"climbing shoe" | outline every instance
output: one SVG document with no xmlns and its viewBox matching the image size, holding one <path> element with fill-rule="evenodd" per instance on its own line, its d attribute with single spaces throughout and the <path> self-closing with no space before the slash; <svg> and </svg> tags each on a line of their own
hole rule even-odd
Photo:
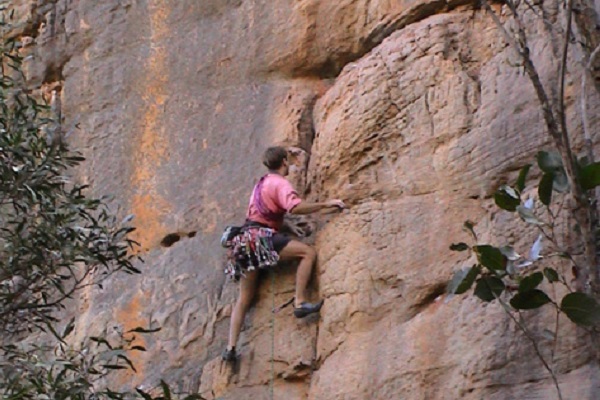
<svg viewBox="0 0 600 400">
<path fill-rule="evenodd" d="M 231 348 L 233 349 L 225 349 L 222 354 L 222 360 L 226 362 L 232 362 L 232 363 L 236 361 L 237 357 L 235 349 L 235 347 Z"/>
<path fill-rule="evenodd" d="M 318 313 L 320 310 L 324 302 L 324 300 L 319 301 L 321 302 L 316 303 L 312 303 L 304 302 L 300 304 L 300 307 L 295 307 L 294 310 L 294 314 L 296 318 L 302 318 L 314 313 Z"/>
</svg>

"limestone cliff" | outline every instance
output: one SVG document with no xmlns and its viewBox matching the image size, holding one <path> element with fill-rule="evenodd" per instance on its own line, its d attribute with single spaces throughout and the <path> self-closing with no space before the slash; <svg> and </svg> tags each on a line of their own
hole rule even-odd
<svg viewBox="0 0 600 400">
<path fill-rule="evenodd" d="M 84 293 L 73 309 L 79 315 L 78 338 L 105 327 L 161 326 L 163 330 L 145 340 L 148 352 L 135 358 L 139 373 L 121 375 L 117 385 L 154 387 L 161 377 L 180 390 L 198 392 L 208 399 L 267 398 L 271 369 L 271 348 L 274 344 L 275 392 L 276 399 L 497 399 L 554 398 L 554 386 L 530 346 L 496 304 L 484 305 L 469 297 L 443 298 L 446 281 L 467 260 L 447 250 L 451 242 L 466 238 L 460 228 L 466 218 L 475 221 L 482 239 L 503 241 L 498 228 L 512 223 L 507 215 L 491 212 L 493 190 L 549 142 L 532 88 L 489 16 L 472 1 L 421 0 L 17 0 L 14 4 L 29 58 L 25 67 L 32 86 L 61 92 L 64 129 L 78 126 L 67 139 L 89 159 L 78 173 L 99 194 L 112 193 L 125 214 L 134 213 L 145 262 L 142 277 L 119 276 L 101 289 Z M 275 141 L 293 147 L 295 168 L 290 179 L 310 199 L 343 198 L 351 207 L 342 213 L 313 218 L 319 261 L 312 296 L 326 299 L 320 320 L 297 321 L 288 311 L 275 316 L 275 337 L 271 335 L 272 284 L 265 278 L 241 338 L 241 363 L 235 371 L 221 364 L 218 355 L 224 346 L 236 285 L 225 281 L 218 238 L 225 224 L 242 221 L 250 190 L 261 173 L 260 153 Z M 584 341 L 565 325 L 554 361 L 566 399 L 600 399 L 600 375 Z M 526 14 L 534 61 L 546 79 L 555 75 L 559 52 L 556 39 L 538 17 Z M 567 86 L 570 130 L 580 137 L 580 50 L 572 45 Z M 286 267 L 275 279 L 275 303 L 285 302 L 293 290 L 293 268 Z M 592 127 L 598 129 L 599 94 L 591 86 L 586 93 Z M 197 233 L 166 248 L 158 245 L 166 234 L 184 231 Z M 555 21 L 562 13 L 558 0 L 543 2 L 545 17 Z M 546 315 L 534 322 L 543 326 Z"/>
</svg>

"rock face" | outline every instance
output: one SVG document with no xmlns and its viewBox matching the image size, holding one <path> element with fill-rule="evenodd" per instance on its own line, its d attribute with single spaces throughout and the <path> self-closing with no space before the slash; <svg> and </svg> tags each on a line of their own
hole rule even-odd
<svg viewBox="0 0 600 400">
<path fill-rule="evenodd" d="M 163 327 L 158 334 L 139 339 L 149 351 L 134 358 L 139 373 L 119 375 L 116 386 L 153 388 L 161 377 L 179 390 L 197 392 L 208 399 L 270 398 L 269 384 L 274 374 L 274 399 L 500 399 L 555 398 L 554 385 L 527 340 L 496 304 L 483 305 L 469 296 L 446 298 L 443 294 L 451 273 L 469 261 L 448 251 L 449 243 L 468 239 L 461 229 L 464 219 L 474 220 L 481 240 L 505 245 L 522 226 L 503 213 L 492 212 L 492 193 L 549 142 L 531 84 L 490 17 L 473 2 L 434 0 L 284 0 L 268 1 L 220 0 L 17 0 L 18 35 L 27 39 L 27 73 L 32 86 L 61 93 L 64 130 L 73 130 L 68 139 L 89 159 L 79 174 L 98 194 L 111 193 L 124 214 L 133 213 L 145 260 L 142 277 L 115 277 L 100 291 L 85 292 L 73 309 L 79 316 L 76 340 L 104 328 Z M 295 166 L 289 179 L 310 199 L 343 198 L 351 207 L 342 213 L 314 217 L 312 223 L 319 229 L 312 239 L 320 254 L 312 295 L 326 299 L 320 319 L 296 320 L 288 311 L 272 316 L 271 306 L 286 301 L 293 291 L 294 269 L 286 265 L 273 280 L 265 276 L 240 341 L 242 360 L 233 370 L 217 358 L 226 341 L 230 312 L 237 288 L 222 276 L 223 253 L 217 243 L 225 224 L 242 221 L 252 185 L 261 174 L 260 157 L 265 147 L 276 142 L 291 146 Z M 583 336 L 563 320 L 557 345 L 542 341 L 545 357 L 552 358 L 565 399 L 597 399 L 600 388 L 600 374 Z M 532 55 L 542 77 L 553 85 L 560 53 L 557 38 L 532 13 L 526 13 Z M 572 136 L 580 138 L 581 50 L 572 46 L 566 90 Z M 585 92 L 592 131 L 600 126 L 598 93 L 591 86 Z M 158 244 L 170 232 L 196 232 L 166 248 Z M 552 313 L 530 318 L 538 333 L 555 321 Z M 562 16 L 556 1 L 543 2 L 546 18 L 553 21 Z"/>
</svg>

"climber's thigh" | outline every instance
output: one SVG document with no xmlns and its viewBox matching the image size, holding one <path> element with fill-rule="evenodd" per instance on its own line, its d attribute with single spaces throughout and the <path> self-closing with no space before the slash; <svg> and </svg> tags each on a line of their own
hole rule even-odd
<svg viewBox="0 0 600 400">
<path fill-rule="evenodd" d="M 281 260 L 289 260 L 307 257 L 313 255 L 314 251 L 311 247 L 299 241 L 295 240 L 291 240 L 281 251 L 279 254 Z"/>
<path fill-rule="evenodd" d="M 241 278 L 240 283 L 240 300 L 246 303 L 250 303 L 252 300 L 256 291 L 258 275 L 258 269 L 253 271 L 247 271 L 244 277 Z"/>
</svg>

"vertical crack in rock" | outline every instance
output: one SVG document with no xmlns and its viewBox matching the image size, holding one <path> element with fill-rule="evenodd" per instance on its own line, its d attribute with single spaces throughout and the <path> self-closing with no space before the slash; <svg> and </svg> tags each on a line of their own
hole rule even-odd
<svg viewBox="0 0 600 400">
<path fill-rule="evenodd" d="M 378 50 L 375 54 L 380 58 L 385 71 L 389 78 L 385 82 L 386 86 L 385 91 L 391 108 L 394 108 L 396 117 L 400 113 L 401 107 L 395 100 L 391 90 L 394 89 L 399 90 L 397 82 L 394 86 L 389 83 L 394 81 L 394 76 L 382 53 Z M 394 182 L 395 187 L 400 188 L 400 182 L 398 178 L 396 169 L 388 157 L 391 149 L 382 134 L 379 139 L 379 142 L 383 145 L 384 149 L 382 157 L 389 170 Z M 389 122 L 389 116 L 387 112 L 378 115 L 377 126 L 383 131 L 385 124 Z M 432 135 L 434 131 L 433 119 L 431 119 L 431 123 Z M 358 75 L 359 82 L 358 86 L 360 87 L 360 72 L 359 70 Z M 398 135 L 402 138 L 401 134 Z"/>
<path fill-rule="evenodd" d="M 315 86 L 313 82 L 309 82 L 307 87 L 303 79 L 298 86 L 293 85 L 290 91 L 286 94 L 282 109 L 277 111 L 276 115 L 285 115 L 285 124 L 276 129 L 286 137 L 284 141 L 288 146 L 292 164 L 296 167 L 291 169 L 289 178 L 304 198 L 309 194 L 311 185 L 308 174 L 308 167 L 315 137 L 315 128 L 313 112 L 318 98 L 317 90 L 321 83 Z M 278 377 L 283 379 L 289 384 L 302 385 L 308 393 L 313 371 L 315 370 L 319 329 L 317 318 L 306 321 L 308 325 L 302 324 L 302 330 L 308 329 L 312 336 L 306 343 L 309 347 L 306 351 L 302 351 L 299 358 L 288 359 L 279 361 L 284 363 L 282 372 L 278 373 Z M 311 217 L 289 215 L 285 218 L 297 226 L 308 230 L 309 235 L 314 232 L 314 227 L 307 221 Z M 278 294 L 288 294 L 285 289 L 279 289 Z M 315 286 L 311 286 L 313 290 L 318 288 L 318 281 Z M 313 239 L 312 235 L 308 240 L 309 244 Z"/>
</svg>

